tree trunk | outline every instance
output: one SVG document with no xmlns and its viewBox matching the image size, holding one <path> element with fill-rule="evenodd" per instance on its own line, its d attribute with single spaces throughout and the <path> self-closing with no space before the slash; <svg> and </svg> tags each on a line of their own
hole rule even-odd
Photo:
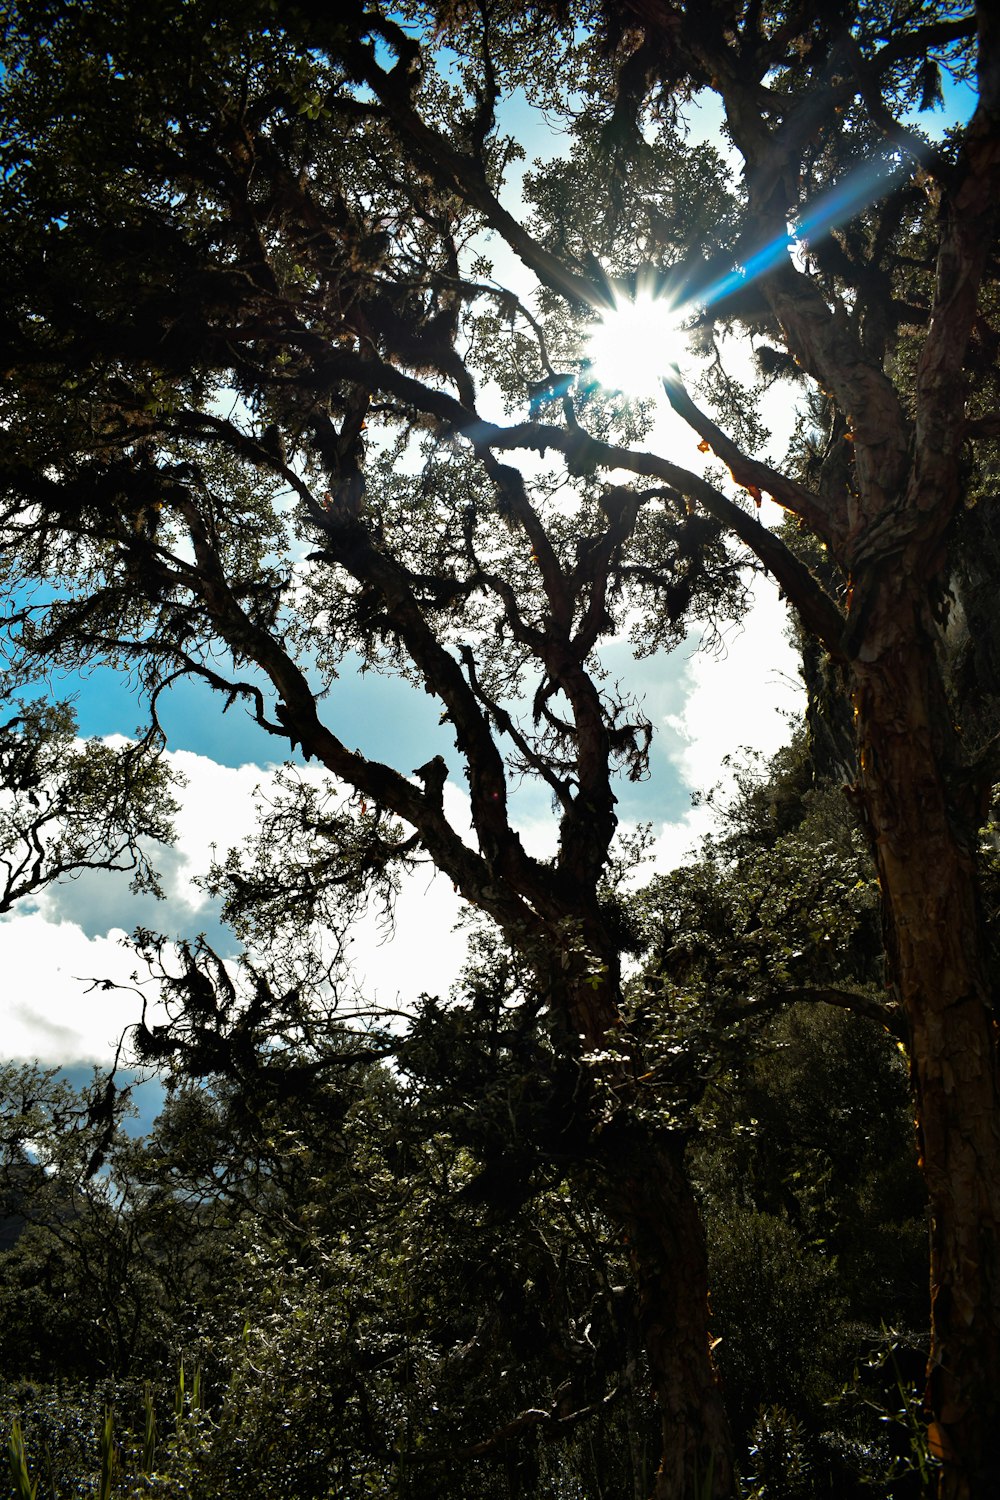
<svg viewBox="0 0 1000 1500">
<path fill-rule="evenodd" d="M 647 1066 L 621 1033 L 617 952 L 608 946 L 614 956 L 604 967 L 604 983 L 569 981 L 558 995 L 572 1041 L 608 1060 L 596 1066 L 583 1060 L 579 1096 L 590 1116 L 589 1144 L 604 1183 L 603 1208 L 626 1238 L 637 1293 L 640 1332 L 662 1423 L 662 1457 L 651 1500 L 729 1500 L 737 1493 L 732 1441 L 722 1393 L 711 1355 L 707 1248 L 699 1207 L 687 1172 L 683 1133 L 645 1123 L 638 1079 Z M 610 1122 L 599 1101 L 613 1098 L 618 1103 Z"/>
<path fill-rule="evenodd" d="M 938 1494 L 948 1500 L 977 1500 L 1000 1493 L 1000 1122 L 993 1000 L 977 883 L 974 814 L 958 805 L 954 784 L 949 788 L 951 718 L 919 593 L 900 558 L 892 579 L 873 592 L 861 650 L 851 669 L 860 755 L 860 787 L 883 895 L 890 974 L 909 1023 L 920 1154 L 931 1212 L 931 1344 L 925 1402 L 931 1451 L 943 1461 Z"/>
<path fill-rule="evenodd" d="M 662 1420 L 662 1458 L 655 1482 L 652 1500 L 687 1500 L 703 1496 L 726 1500 L 736 1494 L 732 1443 L 722 1395 L 711 1356 L 706 1242 L 698 1206 L 688 1178 L 681 1138 L 660 1138 L 641 1130 L 623 1153 L 616 1149 L 617 1167 L 608 1205 L 626 1233 L 638 1293 L 640 1328 Z"/>
</svg>

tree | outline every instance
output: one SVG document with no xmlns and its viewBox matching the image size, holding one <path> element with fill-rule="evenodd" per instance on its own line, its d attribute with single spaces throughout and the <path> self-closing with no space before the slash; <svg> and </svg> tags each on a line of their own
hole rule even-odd
<svg viewBox="0 0 1000 1500">
<path fill-rule="evenodd" d="M 842 604 L 825 594 L 821 608 L 796 579 L 785 585 L 803 624 L 838 664 L 853 705 L 859 766 L 856 791 L 874 851 L 883 898 L 890 986 L 906 1017 L 917 1103 L 921 1158 L 931 1204 L 932 1339 L 927 1394 L 931 1448 L 942 1461 L 942 1495 L 988 1494 L 1000 1475 L 996 1401 L 998 1112 L 992 978 L 977 882 L 976 835 L 995 776 L 987 745 L 962 743 L 963 707 L 949 699 L 938 646 L 947 609 L 948 541 L 961 506 L 978 498 L 975 469 L 997 433 L 992 415 L 998 129 L 998 39 L 991 14 L 873 6 L 837 11 L 805 30 L 759 8 L 654 12 L 628 7 L 639 36 L 629 75 L 644 89 L 708 84 L 721 95 L 732 140 L 745 161 L 746 199 L 740 262 L 781 246 L 779 264 L 759 279 L 760 317 L 825 394 L 829 441 L 810 474 L 764 473 L 671 382 L 671 400 L 742 482 L 768 490 L 823 543 L 844 580 Z M 808 222 L 812 194 L 886 152 L 901 152 L 920 171 L 882 196 L 874 208 L 814 249 L 801 269 L 787 252 L 788 217 Z M 932 102 L 944 63 L 967 71 L 975 45 L 978 105 L 969 125 L 940 153 L 904 123 L 906 108 Z"/>
<path fill-rule="evenodd" d="M 4 1245 L 0 1330 L 10 1379 L 92 1382 L 136 1380 L 174 1357 L 191 1333 L 187 1321 L 192 1303 L 212 1304 L 212 1276 L 221 1277 L 220 1241 L 210 1242 L 211 1219 L 194 1191 L 182 1197 L 152 1173 L 140 1146 L 125 1132 L 124 1121 L 133 1113 L 129 1090 L 96 1070 L 92 1084 L 76 1091 L 52 1069 L 9 1064 L 0 1069 L 0 1214 L 11 1232 Z"/>
<path fill-rule="evenodd" d="M 909 3 L 802 7 L 765 4 L 344 8 L 251 6 L 236 24 L 207 0 L 179 1 L 154 16 L 104 3 L 12 6 L 5 35 L 2 231 L 7 264 L 0 466 L 14 609 L 32 579 L 59 579 L 61 594 L 18 635 L 9 676 L 14 686 L 51 659 L 137 663 L 153 703 L 175 673 L 195 674 L 323 767 L 356 800 L 292 801 L 326 881 L 320 898 L 305 867 L 285 891 L 234 885 L 234 910 L 294 921 L 387 887 L 399 862 L 428 856 L 530 967 L 552 1044 L 554 1136 L 565 1171 L 591 1176 L 606 1214 L 627 1239 L 665 1441 L 657 1496 L 733 1490 L 730 1440 L 709 1354 L 704 1237 L 684 1162 L 686 1126 L 657 1093 L 671 1067 L 622 1009 L 621 964 L 629 927 L 605 883 L 616 824 L 614 775 L 645 775 L 649 728 L 635 705 L 600 679 L 599 644 L 631 619 L 646 650 L 676 642 L 688 617 L 733 609 L 742 585 L 727 534 L 775 576 L 852 702 L 859 755 L 855 797 L 871 836 L 884 903 L 890 1024 L 905 1016 L 933 1217 L 929 1429 L 948 1497 L 987 1493 L 1000 1475 L 998 1104 L 988 952 L 979 909 L 975 839 L 992 767 L 957 735 L 940 657 L 951 534 L 961 507 L 988 488 L 994 383 L 993 281 L 998 180 L 996 28 L 991 16 Z M 725 322 L 768 336 L 760 357 L 771 375 L 800 371 L 818 422 L 783 471 L 755 457 L 753 400 L 713 364 L 702 412 L 676 377 L 665 382 L 672 405 L 754 500 L 766 490 L 827 549 L 823 577 L 718 483 L 641 448 L 649 413 L 595 384 L 583 340 L 595 312 L 649 280 L 691 310 L 704 339 Z M 320 694 L 349 648 L 371 669 L 402 671 L 439 701 L 461 764 L 435 757 L 412 776 L 351 750 Z M 500 98 L 516 86 L 572 122 L 570 161 L 526 178 L 532 211 L 518 220 L 501 196 L 518 145 L 503 134 Z M 684 146 L 679 107 L 698 91 L 716 91 L 745 174 L 738 190 L 711 151 Z M 937 98 L 942 66 L 979 85 L 971 124 L 934 148 L 904 118 Z M 547 862 L 525 852 L 509 803 L 514 777 L 532 777 L 552 794 L 559 851 Z M 492 281 L 482 231 L 502 237 L 538 281 L 534 308 Z M 450 817 L 449 780 L 461 774 L 470 805 L 471 843 Z M 297 995 L 293 952 L 288 986 L 257 994 L 273 1003 Z M 509 404 L 505 422 L 482 405 L 491 384 Z M 790 221 L 810 240 L 793 255 Z"/>
<path fill-rule="evenodd" d="M 31 1224 L 0 1262 L 0 1340 L 9 1351 L 4 1417 L 21 1421 L 30 1451 L 72 1487 L 96 1461 L 78 1450 L 81 1430 L 98 1432 L 109 1402 L 120 1425 L 135 1427 L 145 1379 L 159 1417 L 158 1480 L 219 1497 L 242 1493 L 248 1472 L 300 1500 L 335 1489 L 350 1498 L 378 1483 L 412 1493 L 509 1495 L 648 1492 L 658 1427 L 644 1380 L 625 1248 L 579 1176 L 568 1192 L 551 1134 L 555 1083 L 546 1034 L 534 1024 L 530 977 L 499 945 L 484 943 L 449 1006 L 428 997 L 390 1071 L 324 1020 L 294 1048 L 233 1046 L 226 1075 L 203 1076 L 205 1041 L 175 1034 L 178 1073 L 152 1134 L 139 1142 L 121 1132 L 122 1096 L 99 1086 L 76 1094 L 37 1069 L 7 1069 L 0 1080 L 4 1146 L 0 1180 Z M 715 1332 L 744 1475 L 772 1487 L 783 1469 L 813 1470 L 846 1496 L 881 1478 L 892 1462 L 875 1376 L 867 1373 L 856 1404 L 837 1399 L 847 1372 L 881 1346 L 880 1317 L 899 1329 L 922 1310 L 900 1243 L 922 1258 L 904 1217 L 923 1208 L 909 1147 L 905 1072 L 870 1020 L 802 1005 L 735 1044 L 719 1017 L 715 1077 L 701 1113 L 728 1121 L 704 1128 L 693 1166 L 709 1216 Z M 171 1421 L 179 1358 L 203 1377 L 198 1422 Z M 135 1443 L 122 1432 L 124 1475 L 141 1472 Z M 731 883 L 736 905 L 752 862 L 748 855 Z"/>
<path fill-rule="evenodd" d="M 116 747 L 96 740 L 79 742 L 72 707 L 33 700 L 16 704 L 19 711 L 0 727 L 0 763 L 3 789 L 0 818 L 0 914 L 54 882 L 94 869 L 132 872 L 133 888 L 158 892 L 157 876 L 151 861 L 150 844 L 169 840 L 176 804 L 169 794 L 171 776 L 159 756 L 159 736 Z"/>
<path fill-rule="evenodd" d="M 726 799 L 714 793 L 720 824 L 693 862 L 653 881 L 637 896 L 639 923 L 649 945 L 647 976 L 655 1007 L 695 1049 L 709 1084 L 695 1106 L 701 1127 L 688 1154 L 707 1226 L 717 1355 L 744 1476 L 760 1471 L 762 1440 L 774 1459 L 780 1431 L 837 1494 L 862 1493 L 869 1484 L 895 1494 L 889 1478 L 912 1463 L 908 1431 L 888 1420 L 903 1395 L 919 1391 L 927 1236 L 925 1194 L 912 1150 L 912 1113 L 901 1038 L 887 1046 L 878 890 L 873 861 L 840 784 L 815 776 L 811 744 L 802 732 L 766 766 L 758 756 L 742 759 Z M 906 1352 L 886 1359 L 887 1329 Z M 864 1420 L 867 1403 L 882 1407 L 883 1421 Z"/>
<path fill-rule="evenodd" d="M 272 995 L 240 1008 L 205 950 L 177 956 L 161 945 L 179 1025 L 146 1033 L 146 1045 L 174 1065 L 173 1087 L 149 1139 L 128 1139 L 118 1123 L 126 1096 L 101 1086 L 76 1094 L 35 1069 L 10 1069 L 0 1078 L 6 1184 L 29 1228 L 0 1262 L 0 1337 L 14 1378 L 3 1407 L 71 1486 L 93 1465 L 69 1434 L 100 1428 L 106 1404 L 134 1427 L 144 1376 L 160 1418 L 157 1477 L 213 1497 L 241 1493 L 249 1473 L 295 1495 L 362 1492 L 369 1482 L 443 1495 L 575 1492 L 647 1494 L 657 1427 L 644 1382 L 625 1253 L 583 1173 L 567 1184 L 557 1136 L 560 1081 L 528 971 L 486 933 L 449 1003 L 427 996 L 403 1038 L 370 1036 L 362 1047 L 342 1019 L 301 1011 L 299 1040 L 290 1045 L 290 1006 Z M 714 1333 L 743 1479 L 807 1495 L 809 1469 L 846 1497 L 883 1482 L 912 1457 L 885 1416 L 918 1371 L 908 1355 L 878 1371 L 886 1336 L 920 1347 L 923 1197 L 911 1149 L 905 1067 L 872 1021 L 803 997 L 879 994 L 873 875 L 839 794 L 809 786 L 801 740 L 768 776 L 753 766 L 701 864 L 653 882 L 641 899 L 639 928 L 653 955 L 630 1003 L 652 1012 L 671 1064 L 676 1117 L 709 1079 L 691 1159 L 709 1234 Z M 179 1359 L 203 1375 L 198 1421 L 170 1422 Z M 765 997 L 791 966 L 802 1003 L 775 1020 Z M 281 1014 L 288 1040 L 278 1049 L 272 1026 Z M 377 1061 L 382 1047 L 396 1051 L 392 1073 Z M 123 1473 L 140 1472 L 139 1455 L 127 1452 Z"/>
</svg>

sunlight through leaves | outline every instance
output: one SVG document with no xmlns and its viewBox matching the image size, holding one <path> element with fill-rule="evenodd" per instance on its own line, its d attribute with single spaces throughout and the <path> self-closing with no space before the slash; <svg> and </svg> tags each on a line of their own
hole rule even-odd
<svg viewBox="0 0 1000 1500">
<path fill-rule="evenodd" d="M 589 337 L 589 354 L 594 378 L 604 387 L 620 391 L 628 397 L 650 397 L 658 391 L 663 376 L 682 359 L 687 347 L 687 335 L 683 325 L 688 309 L 680 307 L 667 298 L 641 292 L 634 300 L 621 300 L 600 319 Z"/>
</svg>

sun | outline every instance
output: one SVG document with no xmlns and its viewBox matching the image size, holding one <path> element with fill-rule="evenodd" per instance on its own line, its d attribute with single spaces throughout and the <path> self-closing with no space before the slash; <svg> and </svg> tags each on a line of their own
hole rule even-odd
<svg viewBox="0 0 1000 1500">
<path fill-rule="evenodd" d="M 682 326 L 685 310 L 666 298 L 640 292 L 634 300 L 623 299 L 601 317 L 589 334 L 588 353 L 594 378 L 604 387 L 634 398 L 651 397 L 658 392 L 663 377 L 683 354 L 687 340 Z"/>
</svg>

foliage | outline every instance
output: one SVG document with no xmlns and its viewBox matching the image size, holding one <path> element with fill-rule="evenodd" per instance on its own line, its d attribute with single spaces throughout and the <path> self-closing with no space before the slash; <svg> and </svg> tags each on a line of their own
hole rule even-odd
<svg viewBox="0 0 1000 1500">
<path fill-rule="evenodd" d="M 75 1365 L 74 1347 L 89 1348 L 110 1311 L 140 1307 L 132 1326 L 134 1369 L 156 1376 L 159 1474 L 197 1487 L 199 1494 L 244 1494 L 249 1475 L 295 1496 L 368 1493 L 370 1483 L 465 1494 L 469 1464 L 483 1493 L 546 1493 L 569 1483 L 568 1472 L 624 1481 L 622 1415 L 649 1447 L 648 1408 L 638 1391 L 634 1327 L 622 1351 L 629 1310 L 624 1271 L 605 1226 L 586 1204 L 545 1193 L 513 1221 L 466 1190 L 477 1174 L 468 1154 L 383 1071 L 369 1066 L 335 1073 L 305 1097 L 249 1101 L 219 1079 L 215 1091 L 178 1087 L 151 1137 L 140 1144 L 118 1136 L 109 1154 L 108 1192 L 122 1198 L 139 1251 L 116 1266 L 103 1311 L 84 1295 L 104 1229 L 94 1195 L 82 1197 L 73 1244 L 50 1245 L 61 1226 L 45 1227 L 51 1250 L 62 1249 L 60 1279 L 36 1269 L 34 1285 L 18 1254 L 31 1230 L 2 1259 L 4 1290 L 12 1306 L 31 1294 L 39 1304 L 68 1305 L 66 1335 L 35 1353 L 24 1343 L 24 1372 L 50 1378 L 49 1390 L 10 1383 L 7 1410 L 21 1413 L 30 1453 L 50 1450 L 58 1475 L 83 1473 L 98 1451 L 99 1417 L 108 1399 L 135 1424 L 139 1384 L 120 1377 L 83 1386 Z M 171 1424 L 163 1409 L 171 1363 L 181 1349 L 210 1394 L 189 1420 Z M 81 1437 L 75 1448 L 59 1425 L 80 1405 Z M 42 1204 L 25 1188 L 19 1203 L 42 1229 Z M 14 1346 L 20 1332 L 7 1320 L 4 1345 Z M 617 1399 L 608 1399 L 605 1382 L 618 1377 Z"/>
<path fill-rule="evenodd" d="M 643 1392 L 642 1357 L 624 1256 L 599 1212 L 544 1164 L 530 1172 L 546 1140 L 528 1095 L 517 1111 L 520 1158 L 497 1140 L 504 1107 L 504 1045 L 482 1001 L 477 1016 L 458 1005 L 449 1074 L 416 1040 L 407 1055 L 409 1085 L 371 1063 L 330 1069 L 304 1092 L 251 1096 L 219 1078 L 211 1090 L 179 1083 L 150 1139 L 137 1143 L 120 1134 L 108 1150 L 111 1194 L 123 1193 L 138 1251 L 118 1260 L 106 1293 L 122 1310 L 137 1305 L 130 1379 L 81 1383 L 74 1349 L 89 1349 L 106 1315 L 86 1295 L 99 1239 L 106 1235 L 96 1194 L 81 1197 L 75 1245 L 62 1244 L 59 1277 L 36 1269 L 33 1286 L 18 1252 L 42 1228 L 42 1203 L 28 1204 L 38 1224 L 2 1260 L 7 1305 L 27 1296 L 70 1312 L 34 1370 L 26 1343 L 24 1375 L 47 1373 L 49 1385 L 8 1382 L 5 1410 L 24 1421 L 28 1452 L 60 1486 L 99 1469 L 99 1435 L 107 1402 L 114 1403 L 122 1479 L 147 1492 L 138 1478 L 147 1417 L 139 1376 L 152 1374 L 156 1390 L 156 1493 L 184 1485 L 219 1498 L 244 1492 L 248 1475 L 295 1496 L 364 1494 L 372 1482 L 418 1493 L 564 1495 L 576 1485 L 625 1490 L 655 1463 L 655 1422 Z M 884 1250 L 896 1233 L 883 1192 L 890 1173 L 913 1174 L 903 1140 L 859 1174 L 852 1160 L 829 1153 L 821 1213 L 815 1199 L 816 1135 L 848 1132 L 830 1110 L 829 1038 L 812 1012 L 799 1021 L 797 1059 L 773 1039 L 759 1053 L 748 1084 L 719 1078 L 731 1120 L 714 1123 L 698 1150 L 696 1174 L 704 1183 L 714 1274 L 714 1329 L 738 1431 L 746 1423 L 749 1473 L 753 1473 L 757 1406 L 783 1402 L 805 1450 L 829 1464 L 832 1441 L 878 1430 L 852 1406 L 841 1419 L 823 1409 L 873 1337 L 863 1318 L 919 1304 L 905 1281 L 919 1266 L 919 1245 L 908 1271 Z M 474 1057 L 492 1033 L 497 1112 L 460 1110 L 471 1082 L 453 1060 Z M 886 1055 L 874 1047 L 851 1078 L 873 1121 L 903 1115 L 901 1091 L 882 1099 L 872 1086 Z M 171 1414 L 177 1396 L 172 1370 L 180 1353 L 188 1376 L 182 1423 Z M 200 1404 L 190 1392 L 194 1367 L 204 1371 Z M 51 1177 L 77 1175 L 69 1152 Z M 834 1032 L 847 1047 L 859 1038 L 845 1022 Z M 16 1347 L 20 1334 L 5 1322 L 4 1346 Z M 816 1092 L 808 1110 L 801 1101 L 804 1083 Z M 884 1256 L 876 1282 L 870 1256 Z"/>
<path fill-rule="evenodd" d="M 33 701 L 16 701 L 17 712 L 0 729 L 0 879 L 0 913 L 47 885 L 91 869 L 132 871 L 132 888 L 160 892 L 149 846 L 152 841 L 165 842 L 171 837 L 171 820 L 178 807 L 170 794 L 171 774 L 160 756 L 156 736 L 117 745 L 97 741 L 79 742 L 73 711 L 68 705 Z"/>
<path fill-rule="evenodd" d="M 699 1088 L 688 1096 L 693 1130 L 689 1158 L 703 1201 L 712 1273 L 712 1328 L 730 1413 L 748 1472 L 754 1473 L 755 1426 L 774 1409 L 765 1447 L 773 1453 L 783 1422 L 791 1423 L 789 1442 L 817 1471 L 836 1473 L 839 1490 L 886 1473 L 891 1462 L 869 1412 L 894 1409 L 897 1391 L 868 1375 L 866 1417 L 840 1398 L 851 1366 L 868 1368 L 887 1322 L 919 1345 L 926 1245 L 925 1196 L 912 1152 L 912 1123 L 904 1049 L 892 1035 L 897 1020 L 883 998 L 877 900 L 870 860 L 843 792 L 813 780 L 806 738 L 800 733 L 766 768 L 751 759 L 740 769 L 733 794 L 719 806 L 718 832 L 704 842 L 701 859 L 667 877 L 655 877 L 642 894 L 642 926 L 649 943 L 646 994 L 667 990 L 675 1042 L 694 1031 Z"/>
<path fill-rule="evenodd" d="M 25 1351 L 21 1374 L 64 1384 L 8 1392 L 36 1452 L 61 1475 L 98 1474 L 102 1412 L 114 1402 L 122 1483 L 146 1494 L 138 1455 L 150 1442 L 138 1376 L 154 1377 L 156 1413 L 156 1492 L 236 1496 L 253 1480 L 297 1497 L 364 1494 L 372 1484 L 408 1493 L 568 1496 L 575 1488 L 643 1494 L 655 1466 L 656 1436 L 626 1255 L 599 1204 L 600 1161 L 581 1174 L 573 1070 L 557 1066 L 550 1025 L 525 966 L 483 931 L 459 987 L 447 1002 L 428 996 L 405 1036 L 396 1038 L 393 1071 L 321 1017 L 276 1051 L 266 1008 L 235 1044 L 217 1029 L 214 1052 L 174 1031 L 175 1084 L 151 1137 L 136 1143 L 120 1132 L 125 1100 L 116 1098 L 112 1138 L 93 1104 L 38 1072 L 7 1070 L 9 1155 L 23 1164 L 25 1139 L 51 1166 L 20 1188 L 32 1225 L 3 1259 L 4 1344 Z M 673 1073 L 658 1095 L 684 1105 L 692 1172 L 702 1194 L 712 1269 L 712 1330 L 747 1484 L 809 1494 L 809 1473 L 836 1474 L 840 1494 L 884 1479 L 906 1456 L 879 1419 L 896 1410 L 895 1367 L 878 1368 L 882 1321 L 920 1327 L 923 1195 L 910 1152 L 907 1088 L 898 1050 L 872 1022 L 813 1004 L 785 1010 L 773 999 L 730 1029 L 694 1018 L 709 999 L 673 1007 Z M 842 803 L 810 787 L 802 742 L 750 776 L 707 849 L 716 905 L 740 910 L 779 846 L 799 850 L 807 877 L 819 825 L 847 864 L 846 886 L 864 866 Z M 680 930 L 687 931 L 687 984 L 693 995 L 718 947 L 718 934 L 694 918 L 705 890 L 698 864 L 672 878 L 674 926 L 644 950 L 650 985 Z M 132 1307 L 130 1378 L 81 1386 L 106 1315 L 87 1293 L 105 1254 L 105 1296 L 122 1313 Z M 203 1372 L 201 1403 L 185 1397 L 183 1423 L 171 1415 L 174 1361 Z M 869 934 L 845 943 L 840 978 L 862 985 L 876 950 Z M 665 910 L 660 878 L 648 887 L 637 934 L 658 935 Z M 107 1203 L 128 1222 L 132 1254 L 113 1256 Z M 42 1334 L 33 1346 L 13 1319 L 30 1296 Z M 804 976 L 829 964 L 822 932 L 800 960 Z M 193 1078 L 207 1056 L 230 1060 L 226 1074 Z M 85 1177 L 98 1137 L 108 1177 Z M 59 1434 L 79 1403 L 79 1438 Z M 73 1197 L 72 1236 L 57 1207 Z"/>
</svg>

